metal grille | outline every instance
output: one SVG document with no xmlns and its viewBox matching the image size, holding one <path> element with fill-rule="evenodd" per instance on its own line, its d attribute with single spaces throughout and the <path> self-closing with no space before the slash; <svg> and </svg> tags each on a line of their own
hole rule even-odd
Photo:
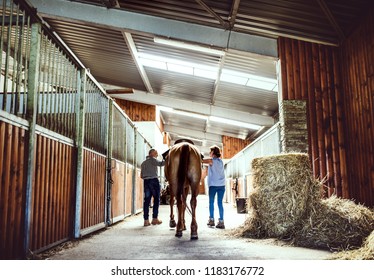
<svg viewBox="0 0 374 280">
<path fill-rule="evenodd" d="M 75 108 L 77 93 L 77 81 L 78 69 L 58 46 L 49 38 L 47 34 L 43 34 L 41 41 L 40 60 L 38 109 L 37 113 L 37 124 L 70 138 L 75 138 L 76 122 L 76 115 Z"/>
<path fill-rule="evenodd" d="M 109 101 L 108 99 L 98 86 L 88 76 L 86 82 L 86 105 L 85 124 L 85 128 L 84 145 L 88 148 L 100 153 L 106 154 L 107 146 L 108 117 Z"/>
<path fill-rule="evenodd" d="M 243 177 L 243 178 L 247 175 L 252 173 L 252 168 L 251 163 L 254 158 L 268 155 L 272 155 L 277 154 L 281 152 L 280 143 L 280 132 L 279 123 L 271 128 L 264 134 L 240 152 L 233 158 L 228 162 L 227 162 L 225 167 L 226 175 L 229 178 Z"/>
<path fill-rule="evenodd" d="M 133 126 L 128 119 L 128 123 L 126 127 L 126 135 L 127 153 L 127 163 L 134 165 L 135 163 L 135 150 L 134 152 L 135 146 L 135 130 Z"/>
<path fill-rule="evenodd" d="M 123 114 L 120 109 L 119 109 L 113 105 L 113 127 L 112 156 L 116 159 L 125 162 L 126 160 L 126 132 L 127 120 L 125 116 Z"/>
<path fill-rule="evenodd" d="M 1 53 L 0 62 L 1 67 L 0 96 L 0 109 L 21 117 L 25 117 L 27 96 L 27 81 L 28 63 L 30 55 L 30 35 L 31 31 L 30 24 L 30 18 L 20 6 L 11 1 L 3 0 L 0 7 L 1 21 L 1 28 L 0 49 Z"/>
<path fill-rule="evenodd" d="M 141 163 L 145 160 L 146 154 L 146 150 L 145 152 L 146 146 L 146 142 L 142 135 L 137 131 L 136 134 L 137 132 L 136 153 L 136 164 L 139 169 L 141 165 Z"/>
</svg>

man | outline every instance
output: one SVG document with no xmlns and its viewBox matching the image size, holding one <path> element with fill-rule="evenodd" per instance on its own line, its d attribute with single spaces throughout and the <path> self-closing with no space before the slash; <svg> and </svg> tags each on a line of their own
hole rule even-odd
<svg viewBox="0 0 374 280">
<path fill-rule="evenodd" d="M 157 159 L 159 153 L 154 149 L 150 149 L 149 154 L 146 159 L 141 165 L 141 177 L 144 181 L 144 197 L 143 206 L 144 226 L 154 225 L 158 225 L 163 222 L 158 218 L 158 213 L 160 201 L 160 184 L 158 178 L 158 174 L 157 170 L 159 166 L 165 166 L 165 161 L 163 160 L 161 161 Z M 153 217 L 151 224 L 149 221 L 149 212 L 150 202 L 153 196 L 154 200 L 153 210 L 152 219 Z"/>
</svg>

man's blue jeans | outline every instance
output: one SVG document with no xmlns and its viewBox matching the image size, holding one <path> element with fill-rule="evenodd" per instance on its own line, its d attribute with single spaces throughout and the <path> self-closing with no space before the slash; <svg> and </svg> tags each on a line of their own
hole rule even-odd
<svg viewBox="0 0 374 280">
<path fill-rule="evenodd" d="M 223 203 L 223 198 L 225 191 L 225 186 L 210 186 L 209 189 L 209 208 L 210 218 L 213 219 L 214 219 L 214 202 L 216 194 L 217 194 L 217 201 L 219 212 L 219 219 L 222 220 L 224 219 L 224 214 Z"/>
<path fill-rule="evenodd" d="M 148 220 L 149 218 L 149 211 L 150 203 L 153 196 L 154 200 L 152 219 L 153 218 L 158 218 L 159 205 L 160 201 L 160 184 L 157 177 L 152 179 L 145 179 L 144 182 L 144 191 L 143 210 L 143 214 L 144 220 Z"/>
</svg>

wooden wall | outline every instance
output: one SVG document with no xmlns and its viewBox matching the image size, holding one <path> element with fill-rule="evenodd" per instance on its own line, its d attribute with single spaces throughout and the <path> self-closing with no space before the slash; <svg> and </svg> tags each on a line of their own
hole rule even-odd
<svg viewBox="0 0 374 280">
<path fill-rule="evenodd" d="M 114 100 L 119 106 L 129 117 L 132 121 L 156 121 L 156 106 L 154 105 L 150 105 L 136 102 L 119 99 Z"/>
<path fill-rule="evenodd" d="M 374 5 L 371 9 L 360 25 L 348 38 L 343 44 L 341 50 L 341 55 L 342 75 L 344 83 L 344 108 L 346 119 L 347 158 L 349 168 L 348 179 L 349 185 L 348 192 L 350 196 L 367 205 L 374 206 Z"/>
<path fill-rule="evenodd" d="M 133 192 L 133 178 L 134 168 L 127 164 L 126 171 L 126 175 L 125 194 L 125 215 L 127 216 L 132 214 L 132 210 Z"/>
<path fill-rule="evenodd" d="M 140 170 L 138 167 L 136 170 L 136 208 L 135 213 L 139 212 L 143 210 L 143 204 L 144 190 L 144 186 L 143 181 L 140 176 Z"/>
<path fill-rule="evenodd" d="M 344 131 L 343 106 L 343 93 L 339 69 L 340 69 L 339 52 L 338 48 L 332 47 L 290 39 L 280 38 L 278 42 L 279 51 L 279 55 L 281 63 L 281 78 L 282 100 L 307 100 L 309 152 L 314 174 L 317 178 L 326 180 L 326 195 L 330 195 L 334 192 L 343 197 L 348 197 L 346 155 Z"/>
<path fill-rule="evenodd" d="M 37 135 L 36 146 L 36 151 L 35 180 L 33 189 L 32 218 L 32 222 L 30 240 L 30 250 L 35 251 L 66 240 L 71 237 L 74 208 L 75 187 L 76 169 L 74 165 L 76 148 L 41 135 Z"/>
<path fill-rule="evenodd" d="M 16 259 L 22 257 L 22 244 L 24 233 L 23 227 L 24 219 L 24 209 L 25 189 L 24 189 L 26 177 L 25 170 L 27 158 L 25 154 L 26 148 L 26 131 L 22 128 L 0 121 L 0 259 Z"/>
<path fill-rule="evenodd" d="M 313 168 L 314 175 L 321 179 L 326 178 L 326 184 L 330 187 L 325 191 L 328 196 L 334 192 L 341 197 L 356 199 L 355 201 L 373 207 L 374 201 L 374 87 L 374 8 L 372 7 L 360 24 L 339 48 L 326 46 L 289 39 L 280 38 L 278 43 L 281 66 L 281 84 L 283 100 L 307 100 L 308 108 L 309 153 Z"/>
<path fill-rule="evenodd" d="M 121 216 L 123 217 L 125 213 L 125 176 L 126 164 L 118 161 L 116 161 L 114 169 L 112 171 L 112 179 L 113 181 L 111 193 L 111 202 L 112 212 L 111 214 L 112 218 L 120 217 Z"/>
<path fill-rule="evenodd" d="M 222 136 L 223 148 L 222 154 L 222 158 L 229 159 L 233 157 L 235 155 L 240 151 L 250 144 L 250 141 L 248 140 L 244 140 L 237 138 L 226 136 Z"/>
<path fill-rule="evenodd" d="M 91 151 L 85 149 L 84 152 L 83 177 L 82 195 L 81 216 L 81 229 L 85 229 L 105 222 L 105 215 L 106 201 L 105 192 L 106 186 L 105 181 L 106 157 Z"/>
</svg>

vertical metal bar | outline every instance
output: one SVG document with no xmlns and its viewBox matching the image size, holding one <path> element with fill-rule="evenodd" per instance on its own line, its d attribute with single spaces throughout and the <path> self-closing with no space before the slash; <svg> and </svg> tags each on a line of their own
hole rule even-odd
<svg viewBox="0 0 374 280">
<path fill-rule="evenodd" d="M 54 120 L 55 118 L 55 132 L 60 133 L 60 124 L 61 126 L 60 119 L 60 112 L 59 112 L 61 103 L 60 105 L 61 100 L 60 99 L 61 80 L 61 76 L 62 64 L 61 66 L 62 60 L 62 55 L 60 50 L 57 46 L 57 58 L 58 60 L 56 64 L 56 74 L 55 93 L 55 106 L 54 111 L 55 115 Z"/>
<path fill-rule="evenodd" d="M 67 77 L 66 94 L 67 99 L 66 102 L 66 122 L 65 122 L 67 129 L 67 137 L 71 138 L 72 136 L 72 132 L 71 121 L 72 115 L 70 111 L 71 105 L 71 99 L 73 94 L 72 83 L 73 78 L 72 77 L 72 65 L 70 64 L 70 60 L 68 60 L 67 69 L 67 74 L 66 72 Z"/>
<path fill-rule="evenodd" d="M 3 52 L 4 38 L 3 34 L 5 33 L 5 24 L 6 6 L 6 0 L 3 0 L 2 11 L 1 29 L 0 47 L 0 69 L 2 69 L 2 63 Z M 3 109 L 4 103 L 4 99 L 0 99 L 2 100 L 0 104 L 0 109 Z M 3 88 L 3 86 L 4 85 L 0 84 L 0 87 Z M 2 94 L 5 96 L 5 93 Z M 5 80 L 4 78 L 4 82 L 5 84 Z"/>
<path fill-rule="evenodd" d="M 49 129 L 54 130 L 54 123 L 55 123 L 54 119 L 54 115 L 55 111 L 54 112 L 55 96 L 55 85 L 56 65 L 56 49 L 52 41 L 51 42 L 51 48 L 52 62 L 51 66 L 52 72 L 48 73 L 51 74 L 51 82 L 49 85 L 51 94 L 50 95 L 50 103 L 49 122 Z"/>
<path fill-rule="evenodd" d="M 137 143 L 137 135 L 135 127 L 134 128 L 134 149 L 133 166 L 134 170 L 133 175 L 132 182 L 133 180 L 132 191 L 133 195 L 132 204 L 132 214 L 136 214 L 136 193 L 137 195 L 136 188 L 136 181 L 137 175 L 136 177 L 137 170 L 136 161 Z"/>
<path fill-rule="evenodd" d="M 51 99 L 53 95 L 50 91 L 52 90 L 53 68 L 52 62 L 53 56 L 52 54 L 53 48 L 52 42 L 46 36 L 47 42 L 47 46 L 46 50 L 47 56 L 47 75 L 46 86 L 47 88 L 45 93 L 46 97 L 46 114 L 45 119 L 46 117 L 45 124 L 46 128 L 50 129 L 52 106 L 52 101 Z"/>
<path fill-rule="evenodd" d="M 108 116 L 107 137 L 107 146 L 108 144 L 107 153 L 107 174 L 106 183 L 107 187 L 106 192 L 107 201 L 106 214 L 106 220 L 108 226 L 112 223 L 111 210 L 112 205 L 111 204 L 112 184 L 112 180 L 111 176 L 112 168 L 111 164 L 113 155 L 112 153 L 113 145 L 112 146 L 113 138 L 113 101 L 112 99 L 108 99 L 109 108 L 108 109 Z"/>
<path fill-rule="evenodd" d="M 70 74 L 69 68 L 70 64 L 70 62 L 68 58 L 66 58 L 65 61 L 65 77 L 64 96 L 64 123 L 63 127 L 65 128 L 64 136 L 69 137 L 69 106 L 70 80 L 71 78 L 69 74 Z"/>
<path fill-rule="evenodd" d="M 45 106 L 46 98 L 46 83 L 45 83 L 47 71 L 46 64 L 46 59 L 47 55 L 46 51 L 47 47 L 47 40 L 45 36 L 42 36 L 41 51 L 41 59 L 40 72 L 41 90 L 38 95 L 40 95 L 39 100 L 41 104 L 39 106 L 40 110 L 37 115 L 37 123 L 43 126 L 45 125 L 45 112 L 46 104 Z"/>
<path fill-rule="evenodd" d="M 3 100 L 4 98 L 3 110 L 7 111 L 6 110 L 8 101 L 8 81 L 9 69 L 9 65 L 11 46 L 11 33 L 12 29 L 13 11 L 13 1 L 11 1 L 10 10 L 9 23 L 7 37 L 7 42 L 6 55 L 5 64 L 4 83 L 4 88 L 3 93 L 4 95 Z"/>
<path fill-rule="evenodd" d="M 64 119 L 65 135 L 68 137 L 70 137 L 70 133 L 69 120 L 70 120 L 69 116 L 69 111 L 70 91 L 70 86 L 71 82 L 70 69 L 71 66 L 70 61 L 69 59 L 66 59 L 65 64 L 66 65 L 65 70 L 65 77 L 64 100 Z"/>
<path fill-rule="evenodd" d="M 88 80 L 86 80 L 87 85 L 86 98 L 86 105 L 85 120 L 86 118 L 85 127 L 85 137 L 84 141 L 86 146 L 89 148 L 91 148 L 91 146 L 88 146 L 88 141 L 90 141 L 91 133 L 90 129 L 91 129 L 90 125 L 91 121 L 91 115 L 92 107 L 91 109 L 92 97 L 90 84 Z M 87 76 L 85 76 L 85 79 L 87 79 Z"/>
<path fill-rule="evenodd" d="M 31 29 L 31 45 L 30 56 L 29 79 L 29 87 L 27 107 L 27 113 L 26 117 L 29 123 L 28 138 L 28 158 L 26 183 L 25 202 L 24 238 L 23 251 L 25 257 L 27 256 L 29 248 L 31 224 L 32 198 L 32 194 L 34 170 L 35 146 L 36 136 L 35 132 L 37 103 L 39 74 L 40 50 L 41 36 L 41 23 L 33 23 Z"/>
<path fill-rule="evenodd" d="M 102 125 L 101 120 L 99 123 L 98 118 L 99 114 L 102 113 L 101 110 L 102 105 L 101 102 L 100 95 L 95 85 L 93 83 L 93 87 L 95 92 L 95 116 L 94 129 L 95 129 L 94 134 L 95 132 L 96 138 L 95 136 L 96 142 L 97 150 L 102 153 L 103 153 L 102 144 L 101 146 L 102 140 L 102 136 L 101 129 Z"/>
<path fill-rule="evenodd" d="M 16 114 L 16 110 L 15 106 L 16 100 L 16 93 L 15 95 L 16 88 L 16 84 L 17 80 L 16 79 L 17 75 L 16 73 L 18 61 L 17 59 L 18 55 L 18 46 L 19 41 L 18 37 L 22 35 L 20 34 L 19 33 L 19 7 L 20 6 L 16 5 L 16 24 L 14 32 L 14 42 L 13 59 L 12 80 L 11 94 L 10 113 L 15 114 Z"/>
<path fill-rule="evenodd" d="M 28 90 L 28 79 L 29 59 L 29 55 L 31 42 L 30 38 L 31 34 L 31 27 L 30 18 L 28 15 L 27 20 L 27 24 L 25 40 L 26 41 L 25 56 L 24 78 L 24 100 L 23 109 L 24 107 L 23 113 L 23 117 L 26 117 L 27 110 Z"/>
<path fill-rule="evenodd" d="M 77 81 L 74 79 L 74 75 L 78 74 L 77 73 L 75 70 L 75 67 L 72 65 L 70 65 L 70 74 L 71 80 L 70 78 L 69 93 L 69 101 L 68 105 L 69 119 L 68 123 L 69 129 L 70 132 L 69 137 L 74 138 L 75 134 L 74 133 L 74 129 L 75 127 L 73 122 L 74 118 L 75 110 L 73 109 L 74 103 L 74 98 L 75 90 L 74 83 Z"/>
<path fill-rule="evenodd" d="M 17 94 L 15 107 L 16 109 L 16 114 L 18 115 L 22 112 L 20 107 L 21 99 L 21 85 L 22 83 L 21 78 L 23 63 L 23 61 L 24 39 L 23 39 L 25 32 L 25 22 L 26 14 L 23 10 L 22 15 L 22 25 L 20 30 L 19 41 L 20 49 L 17 61 L 18 61 L 17 73 L 16 80 L 16 94 Z"/>
<path fill-rule="evenodd" d="M 59 106 L 58 110 L 59 118 L 59 128 L 58 132 L 63 135 L 65 135 L 64 132 L 64 120 L 63 122 L 64 114 L 64 109 L 63 111 L 64 105 L 64 91 L 65 85 L 64 87 L 65 71 L 65 59 L 66 59 L 62 52 L 60 53 L 61 59 L 60 75 L 59 88 Z"/>
<path fill-rule="evenodd" d="M 65 136 L 67 136 L 67 132 L 66 113 L 66 90 L 67 78 L 66 71 L 67 67 L 66 62 L 66 58 L 64 55 L 63 59 L 62 68 L 62 72 L 61 91 L 61 105 L 60 109 L 61 119 L 61 134 Z"/>
<path fill-rule="evenodd" d="M 82 196 L 83 174 L 83 167 L 84 153 L 83 149 L 84 145 L 85 123 L 85 114 L 86 86 L 86 69 L 81 69 L 81 71 L 77 72 L 78 90 L 76 106 L 77 118 L 77 134 L 76 138 L 77 152 L 77 157 L 76 164 L 77 162 L 76 193 L 75 209 L 74 230 L 74 238 L 80 238 L 81 220 L 81 210 Z"/>
</svg>

